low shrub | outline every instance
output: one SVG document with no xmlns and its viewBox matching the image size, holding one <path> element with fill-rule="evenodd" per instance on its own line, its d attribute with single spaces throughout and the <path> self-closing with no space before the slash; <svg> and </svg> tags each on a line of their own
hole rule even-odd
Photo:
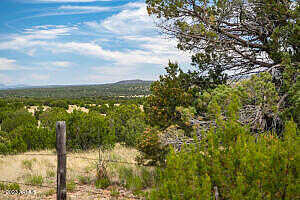
<svg viewBox="0 0 300 200">
<path fill-rule="evenodd" d="M 8 133 L 6 132 L 0 131 L 0 154 L 13 154 L 32 150 L 36 150 L 49 149 L 55 148 L 56 139 L 55 134 L 56 133 L 49 130 L 50 129 L 42 128 L 38 128 L 37 126 L 29 124 L 29 125 L 20 126 Z"/>
<path fill-rule="evenodd" d="M 300 159 L 296 149 L 298 145 L 299 137 L 295 123 L 291 121 L 286 123 L 285 129 L 282 139 L 271 133 L 263 133 L 255 135 L 251 134 L 248 128 L 242 126 L 233 118 L 225 122 L 219 119 L 217 128 L 204 133 L 205 136 L 199 145 L 186 146 L 180 153 L 176 153 L 172 150 L 167 157 L 166 167 L 159 172 L 159 179 L 157 188 L 149 195 L 149 199 L 178 199 L 182 200 L 195 199 L 214 199 L 217 194 L 219 199 L 296 199 L 299 195 L 299 184 L 296 183 L 299 177 L 296 160 Z"/>
<path fill-rule="evenodd" d="M 44 181 L 43 177 L 40 175 L 33 175 L 31 174 L 26 177 L 25 178 L 25 183 L 33 185 L 38 185 L 36 186 L 41 185 L 42 185 Z"/>
<path fill-rule="evenodd" d="M 69 180 L 71 181 L 67 181 L 66 186 L 68 192 L 71 192 L 75 190 L 76 184 L 74 181 L 75 180 Z"/>
<path fill-rule="evenodd" d="M 99 188 L 104 189 L 111 185 L 109 178 L 107 177 L 102 177 L 104 178 L 100 178 L 95 181 L 95 186 L 98 190 Z"/>
<path fill-rule="evenodd" d="M 83 184 L 87 185 L 85 184 L 91 184 L 92 181 L 90 176 L 79 176 L 78 178 L 80 183 Z"/>
<path fill-rule="evenodd" d="M 37 126 L 37 121 L 33 115 L 25 110 L 21 109 L 20 110 L 16 110 L 6 113 L 6 115 L 3 121 L 2 120 L 1 129 L 2 131 L 9 132 L 20 126 L 33 125 Z"/>
<path fill-rule="evenodd" d="M 118 169 L 119 178 L 122 185 L 131 190 L 135 192 L 138 191 L 140 191 L 147 188 L 154 187 L 155 183 L 155 179 L 156 175 L 155 176 L 155 171 L 150 169 L 146 169 L 145 167 L 134 169 L 130 167 L 127 167 L 123 166 Z"/>
<path fill-rule="evenodd" d="M 0 183 L 0 190 L 20 190 L 20 185 L 17 183 L 12 183 L 6 184 L 4 183 Z"/>
<path fill-rule="evenodd" d="M 158 129 L 154 128 L 147 128 L 141 136 L 137 145 L 137 149 L 142 153 L 136 159 L 140 164 L 151 165 L 163 165 L 165 161 L 165 158 L 168 152 L 168 148 L 163 145 L 160 140 L 159 133 Z"/>
</svg>

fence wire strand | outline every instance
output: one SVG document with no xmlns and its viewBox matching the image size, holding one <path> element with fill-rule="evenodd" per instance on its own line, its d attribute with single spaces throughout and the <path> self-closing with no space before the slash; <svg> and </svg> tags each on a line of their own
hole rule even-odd
<svg viewBox="0 0 300 200">
<path fill-rule="evenodd" d="M 16 184 L 30 186 L 40 187 L 51 188 L 51 189 L 56 188 L 55 186 L 43 185 L 39 185 L 27 183 L 17 182 L 5 180 L 0 180 L 0 182 L 8 183 L 12 184 Z"/>
<path fill-rule="evenodd" d="M 38 185 L 27 183 L 18 182 L 5 180 L 0 180 L 0 182 L 4 183 L 15 184 L 24 185 L 28 186 L 41 187 L 53 189 L 55 189 L 57 188 L 52 186 L 46 185 Z M 126 198 L 135 199 L 144 199 L 141 197 L 137 197 L 133 195 L 131 196 L 116 194 L 113 195 L 113 196 Z M 104 193 L 93 191 L 88 191 L 88 193 L 90 193 L 101 196 L 102 197 L 109 198 L 110 200 L 111 196 L 110 196 L 102 194 Z M 83 191 L 78 189 L 73 189 L 72 191 L 68 191 L 68 193 L 81 192 Z M 81 185 L 76 183 L 75 183 L 77 185 Z"/>
</svg>

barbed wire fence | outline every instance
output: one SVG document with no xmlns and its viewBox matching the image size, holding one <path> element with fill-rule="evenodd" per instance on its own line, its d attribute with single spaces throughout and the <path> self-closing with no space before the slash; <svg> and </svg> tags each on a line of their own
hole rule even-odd
<svg viewBox="0 0 300 200">
<path fill-rule="evenodd" d="M 102 155 L 102 150 L 99 145 L 98 152 L 98 158 L 93 158 L 68 154 L 66 151 L 66 128 L 65 122 L 57 122 L 56 127 L 57 143 L 57 147 L 56 152 L 50 153 L 27 153 L 17 154 L 1 155 L 1 157 L 14 156 L 57 156 L 57 182 L 56 187 L 53 185 L 33 184 L 15 181 L 5 180 L 0 179 L 0 190 L 4 190 L 4 193 L 9 194 L 30 194 L 30 190 L 25 191 L 15 190 L 5 190 L 2 185 L 1 189 L 1 183 L 11 184 L 15 184 L 27 186 L 31 186 L 41 188 L 46 188 L 56 190 L 57 200 L 66 200 L 67 195 L 66 180 L 66 173 L 67 169 L 66 162 L 66 158 L 84 159 L 98 162 L 97 166 L 102 170 L 105 170 L 106 164 L 109 163 L 116 163 L 120 164 L 133 165 L 141 167 L 159 168 L 164 169 L 169 168 L 167 169 L 182 170 L 187 170 L 187 168 L 180 168 L 164 166 L 165 167 L 153 166 L 145 165 L 140 163 L 134 162 L 130 162 L 118 160 L 104 159 Z M 128 196 L 123 194 L 113 194 L 114 197 L 117 197 L 131 199 L 143 199 L 143 197 L 139 197 L 132 195 Z M 96 195 L 102 199 L 109 198 L 105 195 L 99 189 L 94 191 L 89 190 L 88 192 Z M 71 192 L 81 192 L 81 190 L 76 189 L 72 189 Z M 86 171 L 81 171 L 75 170 L 81 173 L 90 173 Z M 74 183 L 77 185 L 84 185 L 82 184 Z M 178 194 L 178 196 L 182 196 L 182 194 Z M 31 192 L 31 194 L 35 192 Z M 63 162 L 60 161 L 63 160 Z"/>
</svg>

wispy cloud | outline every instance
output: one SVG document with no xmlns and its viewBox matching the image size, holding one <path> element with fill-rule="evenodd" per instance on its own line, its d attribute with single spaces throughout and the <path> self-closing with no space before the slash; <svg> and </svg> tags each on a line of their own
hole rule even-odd
<svg viewBox="0 0 300 200">
<path fill-rule="evenodd" d="M 122 11 L 100 22 L 96 22 L 94 21 L 90 22 L 86 22 L 85 24 L 93 28 L 100 28 L 105 29 L 110 32 L 114 34 L 126 35 L 149 34 L 153 34 L 155 25 L 151 17 L 149 17 L 146 11 L 146 7 L 145 3 L 129 3 L 127 4 L 122 6 Z"/>
<path fill-rule="evenodd" d="M 0 70 L 16 70 L 18 68 L 16 64 L 16 60 L 4 58 L 0 58 Z"/>
<path fill-rule="evenodd" d="M 69 67 L 71 66 L 71 62 L 65 61 L 55 61 L 51 63 L 53 66 L 60 67 L 64 68 Z"/>
<path fill-rule="evenodd" d="M 87 11 L 94 12 L 109 11 L 111 10 L 115 7 L 108 7 L 92 6 L 76 6 L 68 5 L 64 5 L 57 8 L 60 10 L 70 10 L 77 11 L 75 10 L 80 11 Z"/>
<path fill-rule="evenodd" d="M 50 75 L 48 74 L 40 74 L 34 73 L 30 75 L 31 78 L 35 80 L 42 81 L 48 81 L 50 79 Z"/>
<path fill-rule="evenodd" d="M 0 71 L 4 71 L 19 70 L 31 70 L 34 68 L 30 67 L 22 66 L 18 65 L 16 60 L 12 59 L 8 59 L 3 57 L 0 57 Z"/>
<path fill-rule="evenodd" d="M 70 13 L 87 12 L 104 12 L 115 9 L 121 9 L 107 17 L 103 17 L 96 21 L 80 17 L 80 21 L 71 25 L 45 25 L 35 26 L 24 29 L 19 33 L 12 34 L 4 39 L 0 39 L 0 50 L 22 53 L 32 56 L 26 63 L 31 62 L 37 71 L 29 71 L 27 76 L 35 80 L 34 83 L 44 83 L 43 80 L 54 80 L 58 78 L 54 74 L 59 70 L 71 80 L 78 80 L 86 83 L 97 82 L 109 82 L 132 78 L 154 79 L 158 74 L 162 72 L 162 66 L 165 66 L 169 60 L 181 63 L 190 63 L 190 58 L 188 54 L 181 52 L 176 49 L 176 41 L 163 39 L 156 30 L 155 25 L 152 18 L 147 15 L 145 3 L 136 2 L 117 6 L 112 3 L 110 7 L 92 6 L 82 6 L 79 4 L 62 5 L 57 7 L 56 12 L 66 12 Z M 22 63 L 18 59 L 14 60 L 6 61 L 6 65 L 0 65 L 3 68 L 9 66 L 10 70 L 20 67 L 16 63 Z M 11 56 L 5 56 L 4 57 L 11 58 Z M 31 77 L 31 73 L 36 74 Z M 81 74 L 76 77 L 76 73 Z M 80 69 L 81 63 L 83 67 Z"/>
</svg>

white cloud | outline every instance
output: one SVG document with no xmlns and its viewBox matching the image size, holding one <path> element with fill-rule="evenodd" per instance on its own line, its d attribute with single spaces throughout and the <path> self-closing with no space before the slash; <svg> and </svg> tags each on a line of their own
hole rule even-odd
<svg viewBox="0 0 300 200">
<path fill-rule="evenodd" d="M 142 74 L 136 74 L 137 70 L 145 66 L 158 66 L 167 65 L 168 61 L 177 61 L 181 64 L 190 62 L 190 57 L 187 53 L 179 51 L 176 47 L 177 42 L 174 40 L 167 40 L 161 37 L 155 30 L 155 26 L 151 17 L 147 15 L 145 3 L 130 3 L 122 6 L 122 11 L 99 22 L 93 21 L 83 23 L 90 27 L 92 33 L 99 34 L 99 38 L 104 41 L 101 44 L 90 41 L 75 40 L 67 43 L 66 40 L 61 40 L 61 37 L 75 34 L 81 31 L 82 26 L 58 26 L 54 25 L 36 26 L 26 30 L 21 34 L 11 36 L 11 40 L 4 42 L 0 42 L 0 49 L 11 49 L 21 51 L 30 55 L 35 55 L 36 52 L 43 51 L 47 51 L 56 54 L 67 53 L 95 57 L 110 63 L 111 65 L 95 67 L 92 68 L 93 74 L 85 77 L 91 80 L 99 80 L 99 78 L 106 79 L 110 81 L 108 77 L 110 77 L 111 81 L 115 81 L 130 77 L 131 78 L 139 78 Z M 54 62 L 49 62 L 41 63 L 42 69 L 53 70 L 60 70 L 73 64 L 63 61 L 58 61 Z M 108 43 L 107 38 L 115 38 L 119 40 L 123 43 L 118 50 L 114 50 L 108 49 L 103 46 L 103 43 Z M 88 6 L 73 6 L 64 8 L 72 9 L 95 9 Z M 145 74 L 145 76 L 154 77 L 153 75 Z M 131 49 L 125 45 L 130 44 Z M 103 36 L 109 34 L 109 37 Z M 102 7 L 96 8 L 101 9 Z"/>
<path fill-rule="evenodd" d="M 54 66 L 61 67 L 65 68 L 71 66 L 71 62 L 65 61 L 57 61 L 50 63 Z"/>
<path fill-rule="evenodd" d="M 50 79 L 50 75 L 48 74 L 40 74 L 34 73 L 30 75 L 31 78 L 38 81 L 46 81 Z"/>
<path fill-rule="evenodd" d="M 85 22 L 83 23 L 93 29 L 101 30 L 103 28 L 100 24 L 95 21 L 88 21 L 90 22 Z"/>
<path fill-rule="evenodd" d="M 74 26 L 70 27 L 62 26 L 52 26 L 49 25 L 45 26 L 36 26 L 31 29 L 25 29 L 24 36 L 27 39 L 54 39 L 60 36 L 70 35 L 72 31 L 77 30 L 78 28 Z"/>
<path fill-rule="evenodd" d="M 134 35 L 146 33 L 153 32 L 155 26 L 153 21 L 151 17 L 148 16 L 146 9 L 146 4 L 142 3 L 130 3 L 123 7 L 127 8 L 125 9 L 119 13 L 108 18 L 101 22 L 101 26 L 111 32 L 111 33 L 125 35 Z"/>
<path fill-rule="evenodd" d="M 63 5 L 65 6 L 61 6 L 57 9 L 63 10 L 67 10 L 88 11 L 95 12 L 108 11 L 112 10 L 112 7 L 108 7 L 92 6 L 77 6 L 67 5 Z"/>
<path fill-rule="evenodd" d="M 94 21 L 84 23 L 91 28 L 101 32 L 101 31 L 105 30 L 119 39 L 123 39 L 125 44 L 129 42 L 134 43 L 139 50 L 131 50 L 120 52 L 107 52 L 106 58 L 115 59 L 118 64 L 137 64 L 141 63 L 160 64 L 166 64 L 170 58 L 173 61 L 179 60 L 182 63 L 190 62 L 190 58 L 188 54 L 180 51 L 176 48 L 177 41 L 173 39 L 171 40 L 164 39 L 155 32 L 155 25 L 151 17 L 149 17 L 146 11 L 146 3 L 129 3 L 124 6 L 124 10 L 117 14 L 105 19 L 104 21 L 98 23 Z M 95 55 L 101 55 L 105 50 L 93 43 L 89 48 L 94 50 L 90 53 L 95 53 Z M 89 50 L 81 50 L 85 53 L 89 53 Z M 144 36 L 149 35 L 150 32 L 151 36 Z"/>
<path fill-rule="evenodd" d="M 19 70 L 33 70 L 34 68 L 26 66 L 22 66 L 18 65 L 16 60 L 12 59 L 8 59 L 3 57 L 0 57 L 0 72 L 2 69 L 2 71 Z"/>
<path fill-rule="evenodd" d="M 60 25 L 59 26 L 53 25 L 46 25 L 44 26 L 35 26 L 30 29 L 25 29 L 23 33 L 21 34 L 15 35 L 17 34 L 11 35 L 7 40 L 9 41 L 0 42 L 0 50 L 8 50 L 6 49 L 14 50 L 18 50 L 27 54 L 31 56 L 34 56 L 37 51 L 36 47 L 40 47 L 47 46 L 48 44 L 47 40 L 52 40 L 62 36 L 66 36 L 72 34 L 72 32 L 78 29 L 76 26 L 68 27 Z"/>
<path fill-rule="evenodd" d="M 18 68 L 16 64 L 16 60 L 4 58 L 0 58 L 0 70 L 16 70 Z"/>
</svg>

